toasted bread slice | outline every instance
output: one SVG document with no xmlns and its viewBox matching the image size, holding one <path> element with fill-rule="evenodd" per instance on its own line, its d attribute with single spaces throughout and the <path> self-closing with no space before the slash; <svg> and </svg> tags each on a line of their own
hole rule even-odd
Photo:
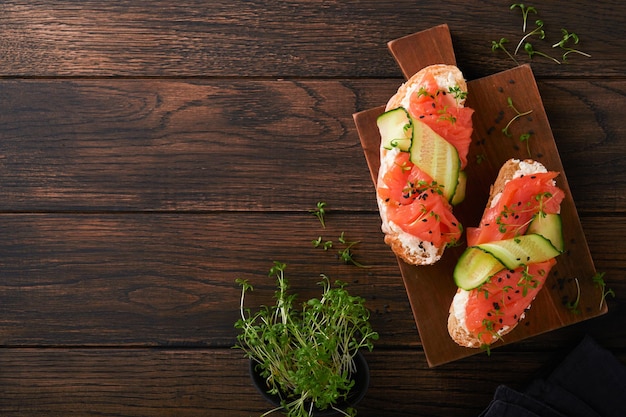
<svg viewBox="0 0 626 417">
<path fill-rule="evenodd" d="M 478 335 L 472 334 L 467 328 L 465 324 L 465 314 L 469 291 L 463 290 L 459 288 L 453 299 L 449 310 L 448 325 L 448 331 L 452 339 L 459 345 L 472 348 L 480 347 L 483 343 L 478 337 Z M 496 179 L 490 189 L 490 193 L 486 207 L 488 208 L 497 201 L 508 181 L 519 176 L 542 172 L 547 172 L 546 168 L 539 162 L 531 160 L 524 160 L 510 159 L 502 166 Z M 498 336 L 503 336 L 513 330 L 516 326 L 510 326 L 498 332 Z M 524 318 L 521 316 L 520 321 Z"/>
<path fill-rule="evenodd" d="M 394 108 L 401 107 L 407 108 L 410 95 L 415 92 L 419 91 L 420 87 L 424 85 L 424 80 L 427 75 L 433 75 L 439 87 L 447 91 L 447 87 L 454 87 L 458 86 L 462 91 L 467 91 L 467 85 L 462 73 L 456 66 L 443 64 L 436 64 L 424 68 L 412 76 L 412 77 L 399 87 L 398 91 L 390 98 L 386 106 L 386 110 L 390 110 Z M 461 99 L 460 104 L 465 102 Z"/>
<path fill-rule="evenodd" d="M 390 246 L 394 253 L 406 262 L 413 265 L 428 265 L 436 262 L 441 258 L 446 246 L 437 246 L 430 242 L 422 240 L 402 230 L 399 226 L 388 220 L 386 203 L 377 195 L 377 200 L 382 222 L 382 230 L 385 234 L 385 242 Z M 398 89 L 397 93 L 392 96 L 386 106 L 386 111 L 400 107 L 408 108 L 410 96 L 418 91 L 423 85 L 425 77 L 429 74 L 433 75 L 440 89 L 446 91 L 453 87 L 458 87 L 463 91 L 467 91 L 466 83 L 461 72 L 455 65 L 436 64 L 423 69 L 414 75 Z M 381 146 L 380 155 L 381 165 L 378 178 L 380 183 L 381 179 L 393 163 L 395 159 L 395 154 L 398 150 L 387 150 Z M 463 106 L 465 99 L 457 101 L 459 106 Z"/>
</svg>

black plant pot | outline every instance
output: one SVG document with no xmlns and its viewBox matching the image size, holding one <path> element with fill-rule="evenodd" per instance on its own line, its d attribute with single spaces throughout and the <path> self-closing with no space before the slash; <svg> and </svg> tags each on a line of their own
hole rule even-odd
<svg viewBox="0 0 626 417">
<path fill-rule="evenodd" d="M 354 358 L 356 372 L 352 375 L 355 382 L 353 387 L 348 394 L 347 398 L 333 405 L 339 409 L 344 410 L 350 407 L 356 406 L 363 398 L 368 390 L 370 374 L 369 367 L 365 358 L 361 352 L 358 352 Z M 276 407 L 281 406 L 281 396 L 267 393 L 268 387 L 264 378 L 260 375 L 256 369 L 256 361 L 250 359 L 250 372 L 253 383 L 259 392 L 265 399 Z M 313 414 L 314 417 L 332 416 L 340 413 L 330 407 L 325 410 L 320 410 L 314 409 Z"/>
</svg>

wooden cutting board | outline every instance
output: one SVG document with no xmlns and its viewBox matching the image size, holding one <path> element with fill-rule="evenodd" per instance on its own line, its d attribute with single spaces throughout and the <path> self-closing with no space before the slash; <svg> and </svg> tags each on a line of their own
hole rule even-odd
<svg viewBox="0 0 626 417">
<path fill-rule="evenodd" d="M 524 65 L 503 72 L 468 82 L 468 97 L 465 105 L 474 109 L 473 122 L 474 130 L 467 165 L 468 182 L 465 201 L 455 207 L 454 213 L 465 227 L 478 225 L 488 197 L 490 187 L 503 163 L 510 158 L 539 160 L 549 170 L 561 172 L 556 182 L 566 195 L 561 207 L 566 252 L 557 258 L 558 262 L 551 272 L 543 288 L 527 312 L 526 317 L 514 330 L 492 346 L 492 354 L 497 354 L 498 347 L 607 313 L 606 303 L 602 303 L 602 292 L 592 279 L 596 272 L 540 95 L 530 66 Z M 398 259 L 400 270 L 429 366 L 433 367 L 481 352 L 481 350 L 460 347 L 450 337 L 447 330 L 448 309 L 457 289 L 451 277 L 458 258 L 466 246 L 462 246 L 447 249 L 440 261 L 431 266 L 411 266 Z M 388 46 L 407 79 L 423 67 L 440 63 L 457 65 L 448 26 L 441 25 L 436 27 L 388 42 Z M 380 163 L 379 148 L 381 143 L 375 119 L 384 111 L 385 103 L 378 107 L 357 113 L 353 116 L 374 185 L 376 182 Z M 501 131 L 516 114 L 509 104 L 509 99 L 520 112 L 533 111 L 529 114 L 514 121 L 509 129 L 510 138 Z M 577 299 L 579 286 L 580 292 L 578 308 L 574 310 L 567 304 Z M 520 136 L 532 132 L 528 140 L 521 140 Z"/>
</svg>

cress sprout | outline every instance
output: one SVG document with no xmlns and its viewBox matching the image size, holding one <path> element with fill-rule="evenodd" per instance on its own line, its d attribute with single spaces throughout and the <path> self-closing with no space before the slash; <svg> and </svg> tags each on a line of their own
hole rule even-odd
<svg viewBox="0 0 626 417">
<path fill-rule="evenodd" d="M 522 30 L 525 34 L 526 30 L 527 22 L 528 18 L 528 14 L 531 12 L 537 14 L 537 10 L 534 7 L 530 6 L 525 6 L 524 4 L 520 3 L 515 3 L 510 6 L 510 10 L 512 10 L 516 8 L 520 8 L 522 12 L 523 20 L 523 25 Z"/>
<path fill-rule="evenodd" d="M 309 212 L 315 215 L 319 220 L 323 228 L 325 228 L 325 216 L 326 212 L 325 211 L 326 203 L 322 201 L 318 201 L 320 202 L 317 202 L 316 208 L 312 210 L 309 210 Z"/>
<path fill-rule="evenodd" d="M 581 313 L 579 308 L 580 296 L 581 295 L 580 286 L 579 282 L 577 278 L 574 278 L 576 284 L 577 290 L 577 295 L 575 299 L 575 300 L 567 302 L 566 307 L 571 311 L 576 314 L 580 314 Z"/>
<path fill-rule="evenodd" d="M 542 40 L 546 39 L 546 34 L 544 30 L 544 22 L 539 19 L 535 20 L 536 27 L 527 33 L 526 31 L 530 13 L 538 14 L 537 10 L 532 6 L 527 6 L 522 3 L 515 3 L 510 5 L 510 11 L 519 8 L 522 13 L 522 35 L 512 55 L 503 44 L 508 43 L 508 39 L 502 38 L 498 41 L 491 41 L 491 47 L 493 52 L 501 50 L 518 65 L 520 64 L 516 58 L 522 47 L 531 59 L 535 56 L 540 56 L 548 59 L 558 64 L 567 62 L 568 55 L 573 53 L 588 57 L 592 56 L 580 50 L 567 45 L 571 41 L 576 45 L 580 42 L 577 33 L 570 32 L 565 29 L 561 29 L 562 39 L 552 45 L 552 49 L 559 47 L 563 50 L 563 54 L 560 60 L 536 49 L 528 40 L 531 36 L 537 36 Z"/>
<path fill-rule="evenodd" d="M 338 239 L 339 243 L 343 246 L 338 249 L 337 255 L 340 260 L 347 264 L 351 264 L 361 268 L 370 268 L 354 259 L 353 249 L 360 241 L 349 241 L 345 236 L 345 232 L 342 232 Z M 314 248 L 321 248 L 325 251 L 334 247 L 335 243 L 331 240 L 324 240 L 322 236 L 319 236 L 310 242 Z M 322 201 L 319 201 L 315 209 L 308 211 L 314 214 L 320 221 L 324 229 L 325 227 L 325 217 L 324 219 L 326 203 Z"/>
<path fill-rule="evenodd" d="M 492 51 L 495 52 L 499 49 L 500 49 L 506 53 L 516 64 L 517 65 L 519 65 L 519 63 L 508 50 L 504 45 L 505 43 L 509 42 L 507 38 L 501 38 L 498 42 L 494 41 L 492 41 Z"/>
<path fill-rule="evenodd" d="M 538 35 L 540 39 L 545 39 L 545 33 L 543 29 L 544 24 L 542 20 L 536 20 L 535 22 L 537 26 L 537 27 L 527 34 L 521 38 L 515 50 L 514 54 L 517 55 L 518 52 L 522 44 L 530 37 L 536 34 Z"/>
<path fill-rule="evenodd" d="M 557 64 L 561 64 L 561 62 L 557 59 L 549 55 L 534 49 L 531 43 L 527 42 L 526 42 L 524 46 L 524 49 L 532 60 L 535 55 L 544 57 L 551 60 Z"/>
<path fill-rule="evenodd" d="M 606 295 L 610 295 L 615 298 L 615 292 L 611 289 L 607 289 L 604 279 L 605 272 L 601 273 L 596 273 L 592 280 L 596 286 L 596 287 L 600 288 L 602 294 L 600 302 L 599 309 L 601 309 L 603 304 L 606 302 Z"/>
<path fill-rule="evenodd" d="M 297 294 L 289 294 L 289 283 L 285 272 L 286 264 L 275 261 L 268 275 L 276 278 L 275 304 L 270 306 L 263 306 L 254 313 L 244 305 L 245 295 L 254 289 L 247 280 L 237 279 L 237 284 L 241 287 L 240 318 L 234 325 L 240 331 L 235 347 L 244 351 L 246 356 L 257 363 L 255 368 L 267 382 L 270 394 L 283 393 L 281 405 L 262 415 L 266 416 L 281 409 L 290 417 L 310 416 L 314 406 L 321 410 L 334 410 L 346 416 L 355 416 L 357 411 L 353 408 L 342 410 L 336 406 L 339 401 L 346 398 L 354 383 L 353 378 L 355 370 L 354 358 L 360 349 L 372 350 L 374 341 L 378 340 L 378 333 L 373 330 L 369 320 L 370 314 L 364 305 L 365 301 L 362 297 L 352 296 L 345 288 L 346 284 L 340 281 L 331 284 L 330 279 L 322 274 L 319 284 L 322 288 L 322 297 L 312 298 L 301 304 L 297 302 Z"/>
<path fill-rule="evenodd" d="M 565 29 L 561 29 L 563 36 L 561 40 L 553 45 L 551 46 L 554 48 L 559 47 L 566 51 L 563 53 L 562 58 L 563 62 L 565 62 L 568 54 L 572 53 L 576 53 L 587 57 L 591 57 L 591 55 L 581 51 L 577 49 L 566 46 L 566 45 L 571 39 L 575 44 L 579 44 L 579 38 L 577 34 L 572 32 L 569 32 Z"/>
<path fill-rule="evenodd" d="M 525 112 L 522 112 L 517 109 L 514 105 L 511 97 L 507 97 L 507 101 L 508 105 L 511 109 L 513 109 L 516 114 L 515 115 L 512 119 L 510 119 L 506 126 L 502 129 L 502 133 L 507 137 L 511 137 L 512 135 L 509 131 L 509 129 L 513 122 L 520 118 L 529 114 L 533 111 L 532 109 Z"/>
</svg>

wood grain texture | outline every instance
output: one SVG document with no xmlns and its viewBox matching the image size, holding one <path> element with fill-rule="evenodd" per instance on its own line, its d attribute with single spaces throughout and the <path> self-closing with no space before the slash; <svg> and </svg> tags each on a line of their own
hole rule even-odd
<svg viewBox="0 0 626 417">
<path fill-rule="evenodd" d="M 248 279 L 257 288 L 245 304 L 251 308 L 272 302 L 274 280 L 266 275 L 274 260 L 287 263 L 293 290 L 303 300 L 320 295 L 317 284 L 321 273 L 348 283 L 350 291 L 363 297 L 372 313 L 372 325 L 381 335 L 380 345 L 384 347 L 415 347 L 421 344 L 395 258 L 382 239 L 379 216 L 328 211 L 326 230 L 322 229 L 315 217 L 308 213 L 269 215 L 262 213 L 166 214 L 7 214 L 0 216 L 0 234 L 11 237 L 0 241 L 0 345 L 9 346 L 82 346 L 198 346 L 228 347 L 234 344 L 236 332 L 233 325 L 238 316 L 239 289 L 234 282 L 236 278 Z M 606 284 L 617 292 L 617 299 L 607 299 L 617 318 L 623 316 L 626 290 L 622 277 L 625 271 L 626 256 L 617 243 L 626 233 L 624 222 L 614 224 L 610 219 L 591 217 L 583 221 L 597 269 L 606 273 Z M 341 231 L 348 239 L 361 242 L 353 249 L 355 259 L 370 267 L 365 269 L 343 264 L 337 257 Z M 310 244 L 318 235 L 335 243 L 335 250 L 325 251 Z M 568 279 L 563 284 L 563 294 L 574 296 L 575 283 Z M 591 330 L 593 326 L 574 326 L 574 334 Z M 624 329 L 611 329 L 615 337 Z"/>
<path fill-rule="evenodd" d="M 3 394 L 0 398 L 0 411 L 3 415 L 90 416 L 124 416 L 145 417 L 157 415 L 178 417 L 216 415 L 241 416 L 259 415 L 270 408 L 251 384 L 246 361 L 237 350 L 159 349 L 22 349 L 0 350 L 0 366 L 3 370 L 2 376 Z M 414 416 L 416 408 L 423 415 L 475 416 L 490 400 L 500 382 L 521 390 L 548 367 L 557 365 L 568 349 L 574 346 L 577 340 L 551 352 L 513 353 L 490 357 L 483 355 L 472 361 L 462 361 L 453 368 L 430 369 L 425 366 L 423 354 L 418 349 L 401 352 L 380 350 L 366 355 L 371 373 L 371 381 L 367 396 L 357 408 L 359 416 L 380 416 L 403 417 Z M 400 380 L 396 376 L 407 371 L 411 368 L 411 376 Z M 484 373 L 501 376 L 497 380 L 483 377 Z M 625 351 L 617 351 L 617 357 L 626 361 Z"/>
<path fill-rule="evenodd" d="M 149 80 L 0 80 L 0 176 L 0 211 L 151 210 L 301 210 L 310 208 L 319 199 L 327 199 L 336 209 L 376 211 L 367 166 L 351 114 L 384 104 L 400 84 L 394 80 L 291 81 L 191 80 Z M 552 80 L 538 84 L 578 209 L 582 212 L 626 213 L 626 162 L 620 140 L 626 133 L 617 108 L 626 108 L 625 80 Z M 348 187 L 342 193 L 328 193 L 328 186 L 338 178 Z M 307 195 L 294 198 L 305 183 Z"/>
<path fill-rule="evenodd" d="M 499 0 L 434 2 L 360 0 L 334 1 L 212 1 L 192 0 L 36 1 L 8 0 L 0 5 L 0 380 L 0 414 L 13 417 L 54 416 L 258 416 L 268 408 L 250 383 L 242 353 L 233 350 L 239 293 L 234 278 L 248 278 L 256 285 L 248 306 L 271 302 L 273 283 L 266 273 L 273 259 L 285 261 L 295 290 L 303 297 L 318 295 L 319 272 L 347 281 L 354 293 L 364 296 L 380 339 L 368 358 L 372 372 L 370 391 L 358 410 L 360 416 L 475 416 L 488 404 L 498 383 L 520 388 L 588 333 L 625 362 L 625 245 L 626 183 L 621 109 L 626 108 L 624 72 L 624 3 L 614 1 L 550 0 L 537 7 L 550 39 L 559 38 L 562 26 L 577 33 L 589 58 L 574 56 L 566 66 L 535 58 L 532 65 L 597 269 L 606 272 L 607 286 L 616 291 L 607 315 L 494 350 L 491 357 L 479 355 L 429 370 L 395 259 L 383 242 L 368 168 L 351 115 L 386 102 L 404 79 L 387 46 L 388 41 L 444 23 L 449 26 L 457 60 L 469 81 L 513 67 L 505 54 L 491 52 L 491 41 L 507 36 L 513 44 L 521 35 L 521 15 Z M 318 236 L 335 240 L 343 230 L 360 244 L 354 249 L 358 260 L 373 267 L 365 270 L 340 263 L 334 251 L 315 250 L 309 242 Z M 327 230 L 309 212 L 320 199 L 328 202 Z"/>
<path fill-rule="evenodd" d="M 40 1 L 6 1 L 0 13 L 3 35 L 0 39 L 0 75 L 47 77 L 60 76 L 291 77 L 399 77 L 400 73 L 385 47 L 388 41 L 443 23 L 448 23 L 462 69 L 471 79 L 512 67 L 513 62 L 503 54 L 491 52 L 491 41 L 506 37 L 512 44 L 522 37 L 521 13 L 509 10 L 510 3 L 496 0 L 484 1 L 451 0 L 443 7 L 436 2 L 395 1 L 389 4 L 373 0 L 356 0 L 323 3 L 304 1 L 275 2 L 264 0 L 247 2 L 186 0 L 174 3 L 170 1 L 136 1 L 120 0 L 105 3 L 91 0 L 79 3 L 64 1 L 53 4 Z M 535 58 L 538 76 L 601 77 L 623 75 L 623 54 L 624 16 L 615 10 L 614 2 L 608 0 L 596 1 L 591 8 L 585 0 L 542 2 L 537 18 L 544 20 L 549 39 L 535 44 L 552 53 L 550 40 L 559 41 L 563 26 L 580 35 L 581 45 L 593 58 L 571 57 L 570 64 L 557 66 L 546 60 Z M 612 36 L 606 36 L 605 27 L 621 28 Z"/>
<path fill-rule="evenodd" d="M 405 78 L 408 79 L 426 66 L 438 64 L 443 64 L 456 65 L 456 60 L 450 32 L 449 28 L 447 24 L 442 24 L 422 31 L 389 41 L 388 46 L 396 62 L 400 68 Z"/>
</svg>

